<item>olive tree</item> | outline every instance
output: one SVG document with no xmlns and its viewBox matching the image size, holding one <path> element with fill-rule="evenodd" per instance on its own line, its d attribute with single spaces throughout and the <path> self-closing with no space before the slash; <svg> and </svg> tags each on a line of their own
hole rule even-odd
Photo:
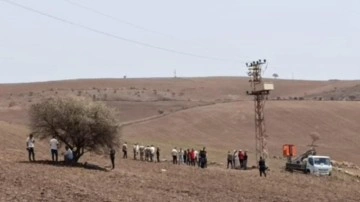
<svg viewBox="0 0 360 202">
<path fill-rule="evenodd" d="M 271 76 L 275 77 L 273 78 L 276 79 L 280 76 L 276 73 L 275 73 Z"/>
<path fill-rule="evenodd" d="M 74 151 L 74 160 L 77 162 L 82 155 L 87 152 L 100 152 L 109 147 L 115 147 L 119 146 L 119 138 L 118 131 L 119 127 L 115 118 L 110 109 L 102 103 L 90 101 L 78 98 L 68 97 L 64 98 L 50 98 L 32 105 L 29 111 L 30 119 L 30 124 L 35 136 L 39 137 L 41 139 L 48 138 L 54 136 Z"/>
</svg>

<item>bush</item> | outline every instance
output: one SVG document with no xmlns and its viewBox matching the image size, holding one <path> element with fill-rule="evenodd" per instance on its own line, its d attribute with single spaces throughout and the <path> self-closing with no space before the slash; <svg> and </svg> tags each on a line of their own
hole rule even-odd
<svg viewBox="0 0 360 202">
<path fill-rule="evenodd" d="M 7 106 L 10 108 L 16 106 L 16 102 L 14 101 L 10 101 L 9 105 Z"/>
<path fill-rule="evenodd" d="M 31 106 L 29 111 L 30 119 L 30 125 L 35 135 L 41 139 L 48 138 L 54 136 L 72 149 L 75 155 L 75 161 L 77 162 L 84 153 L 89 151 L 96 152 L 104 151 L 105 148 L 119 145 L 118 131 L 119 127 L 115 118 L 111 110 L 101 103 L 90 102 L 82 99 L 68 98 L 51 98 Z"/>
<path fill-rule="evenodd" d="M 349 98 L 350 101 L 354 101 L 356 98 L 356 96 L 352 95 L 350 95 Z"/>
</svg>

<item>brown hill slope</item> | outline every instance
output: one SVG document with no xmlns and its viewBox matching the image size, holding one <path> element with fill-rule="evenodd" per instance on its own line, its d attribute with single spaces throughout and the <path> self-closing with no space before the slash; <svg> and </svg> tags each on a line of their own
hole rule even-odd
<svg viewBox="0 0 360 202">
<path fill-rule="evenodd" d="M 359 180 L 337 172 L 331 177 L 320 178 L 296 173 L 291 174 L 283 171 L 284 160 L 268 159 L 271 170 L 268 178 L 259 178 L 256 170 L 242 172 L 225 170 L 223 165 L 227 151 L 234 149 L 248 149 L 250 153 L 250 164 L 254 164 L 254 126 L 253 103 L 248 101 L 238 101 L 252 99 L 244 94 L 248 86 L 246 78 L 195 78 L 191 79 L 111 79 L 66 81 L 24 84 L 0 85 L 0 182 L 0 201 L 138 201 L 142 200 L 155 201 L 338 201 L 358 201 L 360 197 L 358 190 Z M 219 162 L 205 170 L 201 170 L 184 166 L 173 166 L 167 163 L 155 164 L 119 159 L 120 154 L 117 155 L 118 168 L 112 172 L 94 171 L 85 169 L 26 163 L 25 138 L 29 131 L 27 125 L 27 109 L 33 103 L 45 97 L 68 95 L 86 97 L 105 102 L 115 109 L 122 123 L 130 123 L 122 128 L 123 137 L 130 143 L 138 142 L 160 146 L 162 151 L 162 158 L 170 159 L 170 149 L 174 146 L 199 148 L 205 145 L 209 152 L 209 161 Z M 318 151 L 322 154 L 329 154 L 333 159 L 359 162 L 359 118 L 360 106 L 358 102 L 274 101 L 268 101 L 266 105 L 267 126 L 269 135 L 268 144 L 271 155 L 280 155 L 282 143 L 293 143 L 299 147 L 299 152 L 303 151 L 310 142 L 309 134 L 314 131 L 320 134 Z M 335 88 L 352 88 L 358 81 L 329 81 L 325 82 L 291 81 L 275 80 L 276 89 L 272 95 L 275 99 L 278 95 L 285 98 L 326 92 Z M 91 154 L 84 157 L 81 162 L 88 161 L 104 167 L 109 165 L 108 157 Z M 37 159 L 50 159 L 49 149 L 47 141 L 36 143 Z M 13 100 L 14 106 L 9 106 Z"/>
<path fill-rule="evenodd" d="M 289 173 L 282 170 L 282 160 L 271 160 L 269 165 L 271 169 L 267 178 L 259 178 L 257 170 L 240 171 L 232 170 L 226 170 L 222 167 L 210 166 L 204 170 L 192 167 L 173 165 L 167 162 L 159 163 L 150 163 L 120 159 L 121 153 L 117 154 L 116 164 L 117 168 L 110 172 L 80 168 L 75 168 L 37 163 L 27 163 L 26 158 L 26 151 L 23 145 L 26 129 L 20 126 L 1 122 L 0 159 L 0 201 L 142 201 L 253 201 L 358 201 L 360 197 L 358 190 L 359 180 L 334 171 L 333 177 L 319 177 L 295 173 Z M 36 142 L 36 148 L 37 160 L 47 160 L 51 157 L 46 142 Z M 85 160 L 103 167 L 109 167 L 109 161 L 107 156 L 92 155 L 84 157 L 83 161 Z"/>
<path fill-rule="evenodd" d="M 222 160 L 225 156 L 227 150 L 239 149 L 248 149 L 251 153 L 254 152 L 254 127 L 253 102 L 238 102 L 228 104 L 220 104 L 181 111 L 168 116 L 131 126 L 125 127 L 123 131 L 124 138 L 133 141 L 131 142 L 143 141 L 158 145 L 167 146 L 167 151 L 170 151 L 170 146 L 185 147 L 194 147 L 198 149 L 206 145 L 216 160 Z M 336 159 L 356 162 L 360 161 L 358 154 L 360 147 L 357 143 L 360 142 L 360 127 L 358 123 L 359 119 L 360 105 L 355 102 L 330 102 L 292 101 L 269 101 L 266 105 L 267 131 L 270 136 L 268 139 L 268 146 L 271 155 L 280 155 L 282 145 L 288 143 L 296 144 L 299 148 L 299 152 L 306 150 L 306 145 L 310 144 L 311 140 L 309 136 L 311 132 L 318 132 L 320 135 L 319 147 L 318 149 L 320 153 L 330 155 Z"/>
</svg>

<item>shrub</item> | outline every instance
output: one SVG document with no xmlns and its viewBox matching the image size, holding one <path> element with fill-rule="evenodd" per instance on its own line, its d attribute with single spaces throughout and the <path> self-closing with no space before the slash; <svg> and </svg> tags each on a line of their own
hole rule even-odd
<svg viewBox="0 0 360 202">
<path fill-rule="evenodd" d="M 352 95 L 351 94 L 348 98 L 350 99 L 348 100 L 354 101 L 356 98 L 356 96 Z"/>
<path fill-rule="evenodd" d="M 111 110 L 101 103 L 90 102 L 82 99 L 68 98 L 51 98 L 32 105 L 29 110 L 30 120 L 30 125 L 35 135 L 41 139 L 49 138 L 54 136 L 73 150 L 76 163 L 85 152 L 100 152 L 109 147 L 118 146 L 119 142 L 118 131 L 119 127 L 115 118 Z"/>
<path fill-rule="evenodd" d="M 9 108 L 16 106 L 16 102 L 14 101 L 10 101 L 8 107 L 9 105 Z"/>
</svg>

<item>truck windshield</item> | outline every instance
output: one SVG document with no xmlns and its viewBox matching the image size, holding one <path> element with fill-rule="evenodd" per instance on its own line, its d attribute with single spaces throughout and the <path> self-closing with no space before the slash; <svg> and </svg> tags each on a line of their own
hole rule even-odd
<svg viewBox="0 0 360 202">
<path fill-rule="evenodd" d="M 331 163 L 330 164 L 330 159 L 328 158 L 314 158 L 314 163 L 317 165 L 322 165 L 320 164 L 326 165 L 330 165 Z"/>
</svg>

